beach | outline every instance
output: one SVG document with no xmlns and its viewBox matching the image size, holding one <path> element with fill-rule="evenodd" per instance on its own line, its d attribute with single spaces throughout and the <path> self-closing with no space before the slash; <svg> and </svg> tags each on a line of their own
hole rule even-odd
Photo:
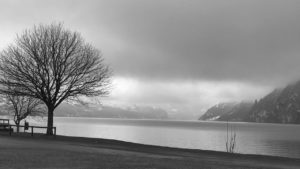
<svg viewBox="0 0 300 169">
<path fill-rule="evenodd" d="M 233 154 L 222 152 L 173 148 L 145 145 L 113 140 L 88 138 L 77 137 L 36 135 L 32 137 L 27 134 L 22 134 L 9 136 L 6 132 L 0 135 L 0 168 L 6 169 L 21 168 L 43 168 L 50 169 L 59 168 L 70 169 L 76 168 L 80 169 L 85 168 L 94 169 L 125 169 L 132 168 L 141 169 L 193 169 L 263 169 L 296 169 L 300 168 L 300 159 L 255 155 Z"/>
</svg>

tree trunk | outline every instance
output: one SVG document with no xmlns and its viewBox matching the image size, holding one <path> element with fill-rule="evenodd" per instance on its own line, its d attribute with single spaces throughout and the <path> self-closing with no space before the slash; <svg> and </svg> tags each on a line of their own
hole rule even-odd
<svg viewBox="0 0 300 169">
<path fill-rule="evenodd" d="M 16 122 L 17 133 L 19 133 L 20 123 L 21 122 L 17 121 Z"/>
<path fill-rule="evenodd" d="M 45 134 L 49 135 L 53 135 L 53 117 L 54 113 L 52 112 L 54 112 L 54 108 L 50 107 L 48 107 L 48 116 L 47 129 L 47 133 Z"/>
</svg>

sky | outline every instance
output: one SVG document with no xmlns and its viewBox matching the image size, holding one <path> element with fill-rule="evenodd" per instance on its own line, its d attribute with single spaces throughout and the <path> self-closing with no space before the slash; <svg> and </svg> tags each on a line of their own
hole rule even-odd
<svg viewBox="0 0 300 169">
<path fill-rule="evenodd" d="M 300 0 L 154 0 L 51 0 L 0 0 L 0 51 L 15 41 L 16 34 L 20 34 L 23 30 L 39 24 L 50 24 L 54 22 L 63 22 L 65 27 L 71 30 L 80 32 L 83 38 L 101 51 L 106 63 L 113 69 L 112 88 L 110 96 L 103 99 L 103 103 L 124 106 L 149 106 L 163 108 L 170 113 L 178 114 L 185 118 L 194 119 L 204 113 L 206 109 L 220 102 L 234 102 L 258 99 L 274 89 L 300 79 L 300 19 Z"/>
</svg>

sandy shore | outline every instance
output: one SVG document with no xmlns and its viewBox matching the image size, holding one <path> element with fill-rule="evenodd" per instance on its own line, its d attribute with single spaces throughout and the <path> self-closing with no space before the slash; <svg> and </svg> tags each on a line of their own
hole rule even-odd
<svg viewBox="0 0 300 169">
<path fill-rule="evenodd" d="M 95 168 L 104 169 L 190 169 L 282 169 L 300 169 L 300 159 L 296 159 L 266 156 L 233 154 L 212 151 L 192 150 L 143 145 L 111 140 L 58 136 L 55 138 L 42 135 L 35 135 L 33 138 L 28 135 L 17 135 L 9 136 L 6 134 L 0 134 L 0 168 L 6 169 L 13 168 L 45 168 L 50 169 L 54 168 L 91 169 Z"/>
</svg>

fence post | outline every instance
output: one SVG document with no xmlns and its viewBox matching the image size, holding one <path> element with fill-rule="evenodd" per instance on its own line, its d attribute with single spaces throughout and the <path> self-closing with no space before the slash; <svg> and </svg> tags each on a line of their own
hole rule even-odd
<svg viewBox="0 0 300 169">
<path fill-rule="evenodd" d="M 54 135 L 56 138 L 56 127 L 54 127 Z"/>
<path fill-rule="evenodd" d="M 31 126 L 31 136 L 33 136 L 33 126 Z"/>
<path fill-rule="evenodd" d="M 9 133 L 11 137 L 12 132 L 11 129 L 12 131 L 11 125 L 9 125 Z"/>
</svg>

